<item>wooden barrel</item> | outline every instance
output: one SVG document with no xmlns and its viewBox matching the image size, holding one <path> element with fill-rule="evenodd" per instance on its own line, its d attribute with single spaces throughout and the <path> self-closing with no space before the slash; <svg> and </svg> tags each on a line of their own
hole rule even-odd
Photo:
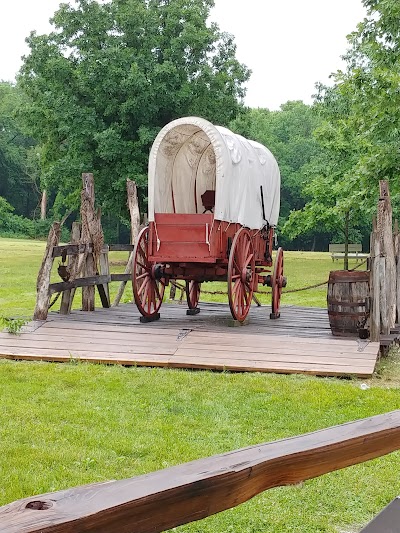
<svg viewBox="0 0 400 533">
<path fill-rule="evenodd" d="M 357 336 L 360 329 L 364 329 L 369 309 L 369 272 L 345 271 L 332 271 L 329 276 L 327 300 L 329 320 L 332 334 L 338 336 Z"/>
</svg>

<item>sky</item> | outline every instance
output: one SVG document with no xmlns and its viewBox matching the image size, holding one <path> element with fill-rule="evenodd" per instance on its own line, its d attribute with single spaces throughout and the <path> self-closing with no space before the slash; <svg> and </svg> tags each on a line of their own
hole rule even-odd
<svg viewBox="0 0 400 533">
<path fill-rule="evenodd" d="M 301 100 L 311 104 L 316 82 L 329 83 L 329 74 L 345 66 L 339 57 L 347 51 L 346 35 L 355 30 L 358 22 L 362 21 L 365 11 L 360 0 L 215 0 L 215 7 L 211 14 L 211 20 L 217 22 L 220 29 L 233 34 L 237 45 L 237 58 L 251 69 L 253 73 L 247 86 L 246 105 L 253 107 L 264 107 L 277 110 L 281 104 L 289 100 Z M 48 33 L 51 28 L 48 20 L 58 8 L 59 0 L 2 0 L 2 15 L 0 19 L 0 79 L 12 81 L 21 65 L 21 56 L 29 52 L 24 40 L 33 29 L 40 33 Z"/>
</svg>

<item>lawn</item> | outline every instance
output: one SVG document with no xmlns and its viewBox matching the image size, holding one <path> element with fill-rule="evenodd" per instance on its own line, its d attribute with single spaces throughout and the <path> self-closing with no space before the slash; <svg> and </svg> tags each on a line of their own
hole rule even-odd
<svg viewBox="0 0 400 533">
<path fill-rule="evenodd" d="M 18 498 L 92 482 L 129 477 L 173 465 L 258 443 L 287 437 L 400 408 L 399 367 L 397 353 L 380 366 L 380 373 L 363 388 L 359 381 L 267 374 L 242 374 L 117 367 L 76 363 L 61 364 L 0 361 L 0 470 L 2 482 L 0 486 L 0 505 Z M 321 477 L 296 486 L 270 490 L 236 508 L 174 530 L 181 533 L 282 533 L 286 532 L 325 533 L 347 533 L 357 531 L 400 492 L 399 460 L 400 452 Z M 1 313 L 8 316 L 30 316 L 33 308 L 35 278 L 44 248 L 44 243 L 0 239 L 0 299 Z M 290 289 L 325 281 L 332 264 L 328 254 L 287 252 L 286 263 Z M 325 287 L 316 290 L 286 294 L 283 302 L 304 305 L 324 305 L 326 291 Z"/>
<path fill-rule="evenodd" d="M 0 238 L 0 314 L 12 317 L 32 317 L 35 300 L 35 285 L 45 246 L 45 242 Z M 285 255 L 285 274 L 288 279 L 288 285 L 282 297 L 282 304 L 326 307 L 326 285 L 305 291 L 295 292 L 290 291 L 327 281 L 330 270 L 343 268 L 342 262 L 332 262 L 329 253 L 312 252 L 293 252 L 287 251 Z M 226 291 L 226 283 L 205 283 L 201 285 L 204 291 Z M 227 295 L 214 295 L 203 292 L 200 298 L 205 301 L 222 301 L 227 302 Z M 127 253 L 111 253 L 110 257 L 111 261 L 127 259 Z M 132 290 L 130 284 L 128 284 L 122 301 L 128 301 L 132 299 Z M 52 276 L 54 282 L 61 281 L 56 271 L 58 264 L 58 259 L 54 265 Z M 262 303 L 270 303 L 270 294 L 265 294 L 257 295 Z M 111 296 L 115 294 L 118 288 L 118 283 L 112 283 L 111 288 Z M 115 266 L 112 271 L 119 272 L 125 270 L 123 266 Z M 79 307 L 79 293 L 74 305 Z M 260 290 L 267 293 L 268 287 L 261 287 Z M 356 266 L 355 262 L 349 266 Z"/>
</svg>

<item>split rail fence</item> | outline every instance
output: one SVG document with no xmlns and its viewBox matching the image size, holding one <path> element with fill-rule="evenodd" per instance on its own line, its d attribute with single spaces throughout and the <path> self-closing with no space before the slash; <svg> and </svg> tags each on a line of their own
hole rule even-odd
<svg viewBox="0 0 400 533">
<path fill-rule="evenodd" d="M 83 185 L 81 195 L 81 223 L 73 222 L 72 227 L 70 244 L 60 245 L 61 224 L 56 221 L 50 230 L 43 261 L 37 279 L 37 295 L 34 316 L 34 320 L 46 320 L 49 309 L 61 294 L 60 314 L 66 314 L 70 313 L 75 294 L 76 288 L 82 288 L 82 311 L 92 311 L 95 307 L 95 287 L 98 290 L 102 306 L 108 308 L 119 304 L 127 282 L 131 279 L 131 274 L 134 245 L 140 226 L 140 218 L 137 195 L 136 183 L 127 179 L 128 205 L 131 217 L 131 244 L 104 244 L 104 237 L 101 225 L 101 214 L 99 210 L 95 211 L 94 180 L 92 174 L 82 174 Z M 110 273 L 109 252 L 125 251 L 130 253 L 124 273 Z M 54 261 L 58 258 L 62 258 L 57 270 L 62 281 L 54 283 L 50 282 Z M 120 282 L 120 286 L 113 303 L 110 299 L 109 282 Z"/>
</svg>

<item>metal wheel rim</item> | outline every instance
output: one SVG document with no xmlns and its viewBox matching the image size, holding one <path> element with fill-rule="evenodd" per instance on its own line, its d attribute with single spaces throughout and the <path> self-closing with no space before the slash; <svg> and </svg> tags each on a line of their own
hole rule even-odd
<svg viewBox="0 0 400 533">
<path fill-rule="evenodd" d="M 276 256 L 273 276 L 272 281 L 272 313 L 279 313 L 280 308 L 281 292 L 282 294 L 283 274 L 284 263 L 283 254 L 283 249 L 280 247 L 277 252 L 277 256 Z"/>
<path fill-rule="evenodd" d="M 249 313 L 254 290 L 255 268 L 255 259 L 254 248 L 250 233 L 247 229 L 241 228 L 236 234 L 233 240 L 228 263 L 228 296 L 231 312 L 234 319 L 243 322 Z M 245 280 L 244 278 L 244 272 L 248 272 Z"/>
<path fill-rule="evenodd" d="M 141 229 L 134 250 L 134 254 L 132 276 L 132 282 L 134 298 L 139 311 L 144 317 L 150 317 L 156 314 L 160 309 L 163 299 L 165 287 L 163 280 L 156 280 L 153 275 L 153 264 L 148 259 L 148 243 L 149 227 Z"/>
<path fill-rule="evenodd" d="M 200 283 L 192 280 L 190 281 L 186 280 L 186 296 L 187 302 L 189 309 L 196 309 L 198 306 L 200 294 Z"/>
</svg>

